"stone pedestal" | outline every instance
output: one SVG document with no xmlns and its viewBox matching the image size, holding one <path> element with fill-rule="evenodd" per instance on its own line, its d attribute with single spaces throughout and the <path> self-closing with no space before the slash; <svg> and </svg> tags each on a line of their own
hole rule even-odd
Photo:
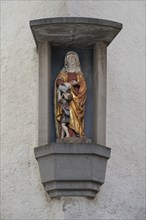
<svg viewBox="0 0 146 220">
<path fill-rule="evenodd" d="M 82 138 L 72 137 L 65 138 L 67 137 L 63 138 L 58 138 L 56 141 L 56 143 L 64 143 L 62 144 L 67 143 L 77 144 L 76 143 L 78 144 L 81 143 L 91 143 L 92 142 L 91 139 L 88 139 L 85 137 Z"/>
<path fill-rule="evenodd" d="M 110 156 L 110 148 L 95 144 L 83 143 L 77 144 L 65 144 L 53 143 L 48 145 L 35 148 L 35 156 L 38 162 L 40 171 L 41 177 L 42 182 L 47 192 L 49 193 L 50 197 L 71 196 L 78 196 L 95 197 L 96 193 L 100 190 L 100 186 L 104 183 L 107 160 L 108 160 Z"/>
</svg>

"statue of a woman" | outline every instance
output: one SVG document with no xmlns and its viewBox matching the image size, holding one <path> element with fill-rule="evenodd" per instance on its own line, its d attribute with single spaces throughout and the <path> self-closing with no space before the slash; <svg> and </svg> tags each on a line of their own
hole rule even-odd
<svg viewBox="0 0 146 220">
<path fill-rule="evenodd" d="M 72 137 L 84 137 L 84 114 L 85 110 L 86 94 L 87 91 L 86 84 L 83 74 L 81 71 L 79 59 L 79 58 L 76 52 L 71 51 L 66 54 L 65 59 L 64 67 L 58 75 L 55 81 L 55 116 L 56 130 L 57 138 Z"/>
</svg>

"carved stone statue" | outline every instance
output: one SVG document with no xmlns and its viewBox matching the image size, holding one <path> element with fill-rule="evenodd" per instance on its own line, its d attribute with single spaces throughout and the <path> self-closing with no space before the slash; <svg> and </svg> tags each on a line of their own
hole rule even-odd
<svg viewBox="0 0 146 220">
<path fill-rule="evenodd" d="M 66 54 L 65 59 L 64 66 L 63 68 L 58 75 L 55 81 L 55 116 L 56 130 L 57 138 L 58 138 L 81 137 L 79 138 L 85 137 L 84 132 L 84 119 L 85 105 L 86 99 L 87 93 L 86 95 L 87 90 L 86 83 L 82 72 L 81 71 L 79 58 L 77 53 L 71 51 Z"/>
</svg>

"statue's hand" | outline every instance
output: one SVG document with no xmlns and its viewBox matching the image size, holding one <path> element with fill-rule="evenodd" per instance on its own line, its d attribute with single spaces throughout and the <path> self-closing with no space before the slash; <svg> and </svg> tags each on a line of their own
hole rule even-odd
<svg viewBox="0 0 146 220">
<path fill-rule="evenodd" d="M 75 80 L 72 80 L 71 83 L 73 85 L 77 85 L 79 83 Z"/>
</svg>

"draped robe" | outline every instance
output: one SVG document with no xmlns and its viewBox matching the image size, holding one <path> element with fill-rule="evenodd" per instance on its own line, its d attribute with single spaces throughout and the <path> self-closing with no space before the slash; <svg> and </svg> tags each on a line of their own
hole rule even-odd
<svg viewBox="0 0 146 220">
<path fill-rule="evenodd" d="M 61 136 L 61 126 L 62 110 L 62 106 L 60 102 L 58 102 L 57 86 L 66 82 L 72 82 L 70 81 L 75 80 L 77 81 L 77 85 L 72 85 L 71 87 L 71 91 L 73 99 L 69 102 L 70 119 L 68 124 L 66 126 L 68 127 L 69 133 L 71 137 L 74 136 L 83 137 L 84 135 L 84 122 L 85 104 L 87 95 L 87 91 L 86 84 L 84 77 L 82 73 L 74 73 L 60 72 L 57 77 L 55 83 L 55 121 L 57 137 L 60 138 Z"/>
</svg>

